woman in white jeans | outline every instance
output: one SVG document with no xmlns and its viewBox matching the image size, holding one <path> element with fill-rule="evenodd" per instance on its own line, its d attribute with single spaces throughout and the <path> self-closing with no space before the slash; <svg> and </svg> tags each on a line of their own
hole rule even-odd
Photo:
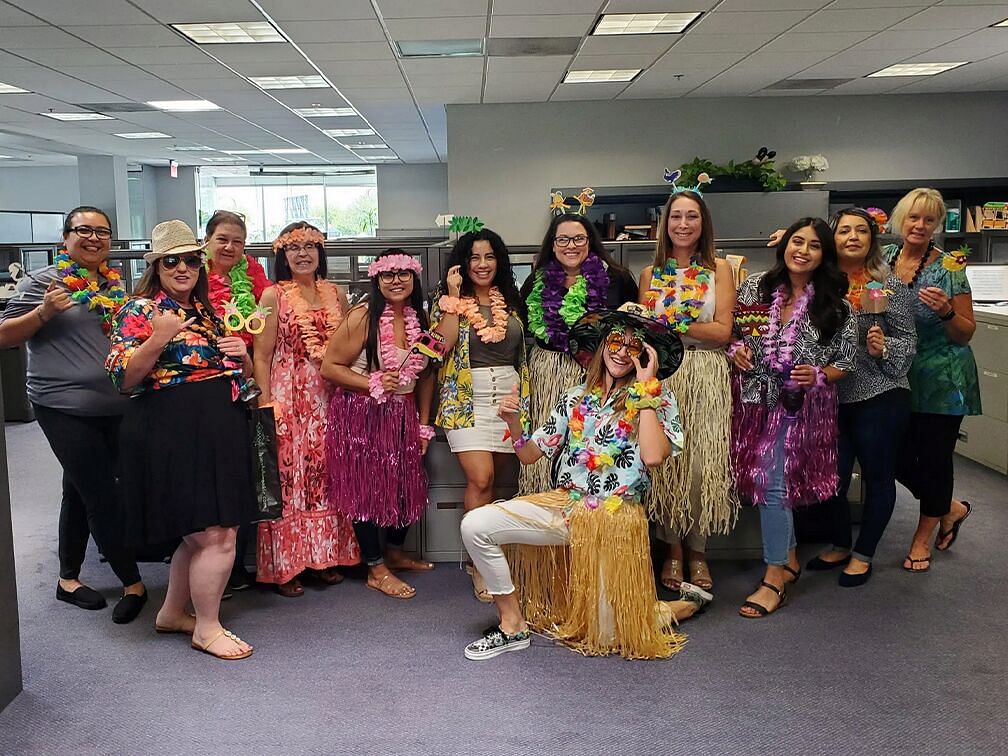
<svg viewBox="0 0 1008 756">
<path fill-rule="evenodd" d="M 673 620 L 688 617 L 711 596 L 687 586 L 691 601 L 658 603 L 649 552 L 647 517 L 640 503 L 650 484 L 648 470 L 682 449 L 682 433 L 675 398 L 658 383 L 677 369 L 684 353 L 678 336 L 665 325 L 648 318 L 642 306 L 630 302 L 617 310 L 603 310 L 583 316 L 570 332 L 571 352 L 587 369 L 585 383 L 563 394 L 546 423 L 528 437 L 520 424 L 518 387 L 500 402 L 499 414 L 507 423 L 518 459 L 527 466 L 546 456 L 554 461 L 555 489 L 487 505 L 466 514 L 461 527 L 463 541 L 497 607 L 501 621 L 464 649 L 468 659 L 484 659 L 530 646 L 529 626 L 543 631 L 588 656 L 618 652 L 626 658 L 666 658 L 679 650 L 684 639 L 669 628 Z M 513 584 L 507 559 L 500 547 L 505 544 L 571 545 L 563 564 L 541 559 L 538 568 L 522 576 L 522 604 Z"/>
</svg>

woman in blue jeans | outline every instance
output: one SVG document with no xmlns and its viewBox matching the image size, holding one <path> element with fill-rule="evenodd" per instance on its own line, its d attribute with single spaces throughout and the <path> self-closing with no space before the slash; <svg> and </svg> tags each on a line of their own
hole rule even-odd
<svg viewBox="0 0 1008 756">
<path fill-rule="evenodd" d="M 862 586 L 871 576 L 873 555 L 894 510 L 896 495 L 895 473 L 898 453 L 910 412 L 910 391 L 907 377 L 916 349 L 913 302 L 908 288 L 890 270 L 883 260 L 876 221 L 862 208 L 842 209 L 832 222 L 840 269 L 847 274 L 849 284 L 847 298 L 855 313 L 858 328 L 857 367 L 838 387 L 839 405 L 838 492 L 828 503 L 831 519 L 832 548 L 807 562 L 807 569 L 823 571 L 845 566 L 838 579 L 842 587 Z M 865 493 L 860 531 L 852 549 L 851 519 L 847 496 L 855 456 L 860 464 Z"/>
<path fill-rule="evenodd" d="M 836 383 L 854 368 L 856 328 L 846 299 L 847 281 L 837 266 L 837 253 L 831 228 L 820 218 L 802 218 L 787 229 L 777 247 L 776 264 L 769 272 L 744 280 L 739 289 L 737 303 L 750 317 L 736 320 L 741 338 L 729 350 L 737 370 L 733 380 L 732 457 L 740 499 L 759 505 L 766 571 L 761 583 L 739 609 L 742 617 L 761 618 L 777 610 L 786 600 L 785 587 L 801 575 L 796 555 L 792 508 L 828 499 L 837 492 L 836 439 Z M 762 318 L 763 327 L 751 327 Z"/>
</svg>

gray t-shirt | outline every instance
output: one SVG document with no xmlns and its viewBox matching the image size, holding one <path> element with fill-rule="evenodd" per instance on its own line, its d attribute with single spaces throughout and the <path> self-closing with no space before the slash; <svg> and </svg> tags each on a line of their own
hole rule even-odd
<svg viewBox="0 0 1008 756">
<path fill-rule="evenodd" d="M 504 366 L 513 366 L 517 369 L 520 364 L 520 351 L 524 336 L 520 323 L 515 317 L 511 316 L 508 320 L 508 324 L 504 341 L 493 343 L 484 343 L 477 334 L 474 328 L 470 328 L 469 350 L 471 368 L 480 368 Z M 489 323 L 492 319 L 491 307 L 484 305 L 479 305 L 480 312 Z"/>
<path fill-rule="evenodd" d="M 73 307 L 55 316 L 40 328 L 28 342 L 27 395 L 33 403 L 74 415 L 91 416 L 119 415 L 124 412 L 128 398 L 118 393 L 104 368 L 104 362 L 110 350 L 109 337 L 102 331 L 100 314 L 76 303 Z M 14 297 L 9 300 L 0 315 L 0 322 L 27 314 L 43 302 L 45 292 L 51 281 L 60 279 L 54 266 L 48 266 L 19 281 Z"/>
</svg>

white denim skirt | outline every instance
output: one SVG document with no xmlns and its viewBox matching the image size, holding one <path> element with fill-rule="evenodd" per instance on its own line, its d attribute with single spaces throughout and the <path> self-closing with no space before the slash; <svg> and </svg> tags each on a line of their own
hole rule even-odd
<svg viewBox="0 0 1008 756">
<path fill-rule="evenodd" d="M 511 392 L 513 386 L 520 381 L 518 373 L 512 365 L 472 369 L 473 397 L 473 404 L 475 423 L 473 427 L 445 431 L 452 452 L 475 451 L 486 451 L 500 453 L 514 453 L 511 440 L 502 440 L 507 430 L 507 425 L 498 415 L 498 403 Z"/>
</svg>

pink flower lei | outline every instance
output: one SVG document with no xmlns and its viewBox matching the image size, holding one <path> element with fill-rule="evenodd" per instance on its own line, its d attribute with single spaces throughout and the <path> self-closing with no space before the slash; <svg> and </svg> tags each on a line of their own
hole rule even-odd
<svg viewBox="0 0 1008 756">
<path fill-rule="evenodd" d="M 379 348 L 382 370 L 373 372 L 369 377 L 369 392 L 381 404 L 389 398 L 381 386 L 381 376 L 384 371 L 394 370 L 400 364 L 395 342 L 394 325 L 395 314 L 391 306 L 387 304 L 379 320 Z M 412 351 L 399 371 L 399 381 L 401 387 L 413 383 L 426 365 L 426 356 L 421 353 Z M 403 314 L 407 348 L 411 348 L 418 340 L 422 332 L 417 314 L 413 308 L 406 304 L 403 310 Z M 396 270 L 404 269 L 398 266 Z"/>
<path fill-rule="evenodd" d="M 421 264 L 417 260 L 411 256 L 403 254 L 390 254 L 379 258 L 368 265 L 368 276 L 372 278 L 383 272 L 388 272 L 406 270 L 412 271 L 419 276 L 422 272 Z"/>
<path fill-rule="evenodd" d="M 814 286 L 810 281 L 803 289 L 795 303 L 790 321 L 781 334 L 781 313 L 786 296 L 784 286 L 778 286 L 774 293 L 770 309 L 768 331 L 766 335 L 763 359 L 764 364 L 779 374 L 786 375 L 794 365 L 794 347 L 799 327 L 807 311 L 808 304 L 814 296 Z"/>
</svg>

